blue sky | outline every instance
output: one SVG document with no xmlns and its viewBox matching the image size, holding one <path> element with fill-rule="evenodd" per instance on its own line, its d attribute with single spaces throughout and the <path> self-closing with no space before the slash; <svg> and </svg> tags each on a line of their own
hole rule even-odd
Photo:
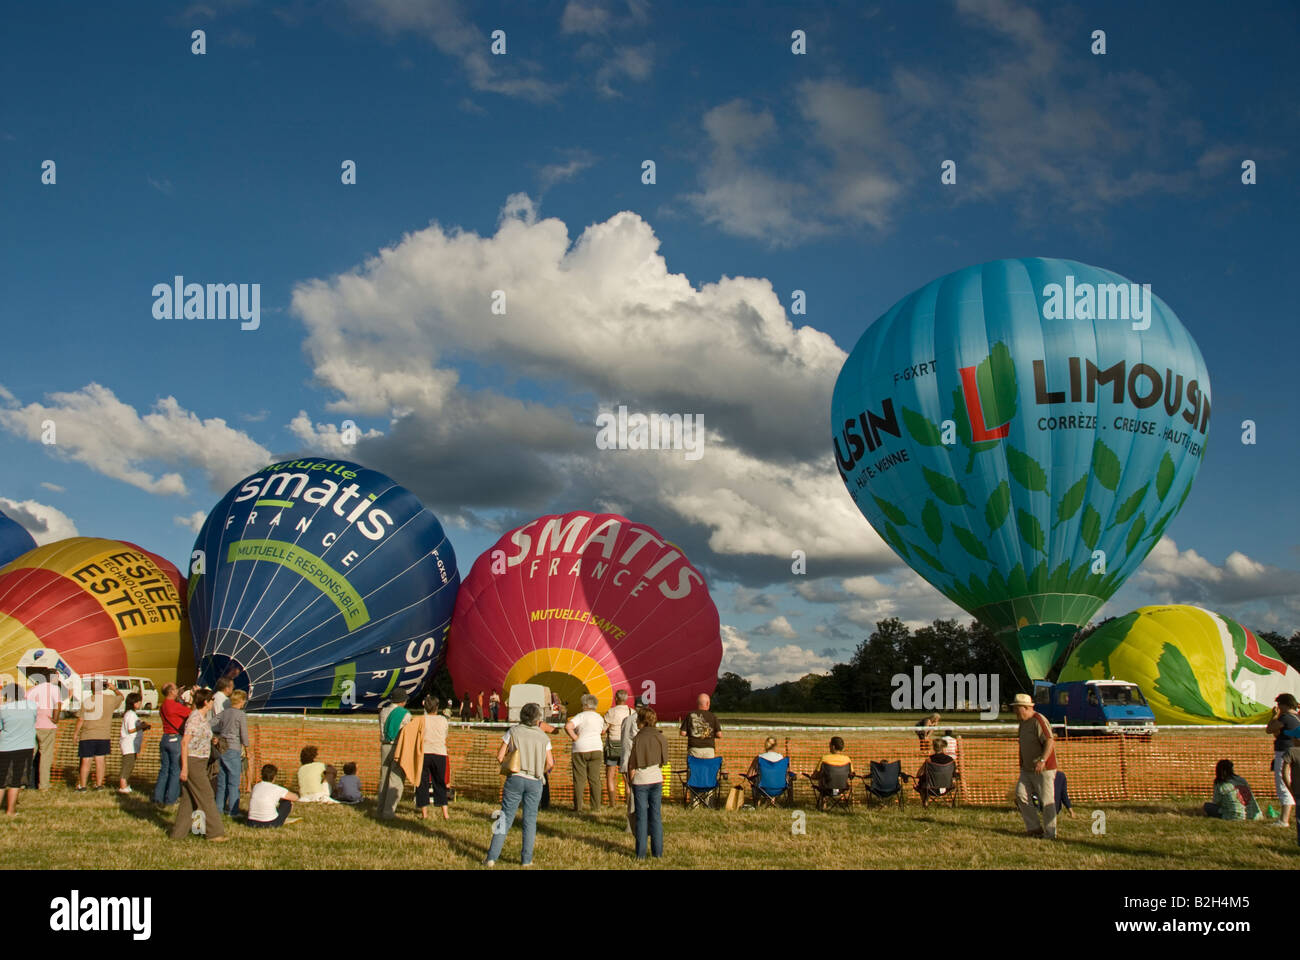
<svg viewBox="0 0 1300 960">
<path fill-rule="evenodd" d="M 1162 543 L 1103 613 L 1164 601 L 1205 603 L 1261 629 L 1300 630 L 1300 517 L 1291 489 L 1299 467 L 1295 267 L 1298 9 L 1290 3 L 1253 3 L 1247 17 L 1213 2 L 1026 6 L 992 1 L 737 7 L 575 1 L 527 5 L 373 0 L 28 6 L 12 12 L 0 44 L 0 75 L 11 94 L 0 117 L 5 350 L 0 357 L 0 497 L 44 537 L 77 534 L 128 538 L 183 564 L 193 540 L 192 521 L 264 458 L 332 448 L 345 417 L 372 432 L 349 452 L 415 490 L 445 521 L 464 569 L 511 524 L 551 510 L 606 506 L 655 524 L 710 572 L 731 667 L 763 683 L 843 660 L 882 615 L 921 622 L 956 610 L 904 568 L 851 506 L 824 441 L 830 389 L 843 357 L 869 322 L 910 291 L 951 270 L 1003 256 L 1065 256 L 1151 283 L 1198 340 L 1213 382 L 1212 442 L 1192 494 Z M 593 448 L 595 413 L 616 405 L 703 415 L 716 436 L 700 462 Z M 191 281 L 261 283 L 261 329 L 245 332 L 232 320 L 155 320 L 150 289 L 179 273 Z M 507 316 L 488 313 L 490 290 L 507 289 Z M 808 552 L 808 575 L 790 575 L 790 550 Z M 56 420 L 60 443 L 41 445 L 38 423 Z M 942 160 L 958 162 L 958 185 L 939 185 Z M 792 290 L 807 291 L 807 315 L 789 315 Z M 1094 29 L 1107 31 L 1106 56 L 1088 52 Z M 1241 184 L 1241 160 L 1257 162 L 1258 184 Z M 807 31 L 807 55 L 790 53 L 793 29 Z M 191 30 L 206 30 L 207 54 L 191 54 Z M 357 184 L 340 184 L 342 161 L 357 162 Z M 494 29 L 506 31 L 506 55 L 488 52 Z M 1257 444 L 1240 443 L 1242 420 L 1256 421 Z M 41 162 L 53 159 L 58 182 L 41 184 Z M 642 161 L 656 162 L 656 183 L 641 183 Z"/>
</svg>

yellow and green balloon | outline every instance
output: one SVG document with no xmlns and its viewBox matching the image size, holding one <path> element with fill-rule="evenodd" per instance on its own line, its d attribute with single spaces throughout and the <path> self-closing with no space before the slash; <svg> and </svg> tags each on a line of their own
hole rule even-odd
<svg viewBox="0 0 1300 960">
<path fill-rule="evenodd" d="M 1142 690 L 1160 724 L 1255 724 L 1268 722 L 1275 697 L 1286 691 L 1300 698 L 1300 673 L 1284 661 L 1271 645 L 1231 618 L 1193 605 L 1146 606 L 1104 624 L 1074 650 L 1059 673 L 1061 682 L 1113 677 L 1136 683 Z"/>
</svg>

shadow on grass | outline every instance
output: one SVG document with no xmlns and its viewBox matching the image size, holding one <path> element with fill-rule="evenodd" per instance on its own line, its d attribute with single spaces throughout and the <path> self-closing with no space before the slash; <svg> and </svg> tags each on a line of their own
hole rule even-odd
<svg viewBox="0 0 1300 960">
<path fill-rule="evenodd" d="M 160 807 L 141 794 L 114 794 L 120 810 L 127 815 L 165 830 L 170 831 L 175 822 L 178 805 L 174 804 L 170 807 Z"/>
</svg>

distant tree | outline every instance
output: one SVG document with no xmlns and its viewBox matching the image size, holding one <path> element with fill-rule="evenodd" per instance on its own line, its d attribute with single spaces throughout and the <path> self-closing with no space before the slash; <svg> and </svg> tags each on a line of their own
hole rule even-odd
<svg viewBox="0 0 1300 960">
<path fill-rule="evenodd" d="M 903 648 L 910 639 L 910 632 L 899 618 L 889 618 L 877 622 L 876 629 L 857 648 L 850 662 L 854 699 L 858 709 L 873 712 L 889 709 L 890 678 L 904 669 Z"/>
<path fill-rule="evenodd" d="M 1270 644 L 1289 665 L 1296 667 L 1300 662 L 1300 631 L 1295 632 L 1288 638 L 1275 631 L 1259 631 L 1257 635 L 1259 639 Z"/>
<path fill-rule="evenodd" d="M 712 709 L 723 711 L 734 711 L 747 708 L 747 702 L 751 696 L 752 686 L 750 681 L 733 672 L 725 672 L 719 677 L 712 699 Z"/>
</svg>

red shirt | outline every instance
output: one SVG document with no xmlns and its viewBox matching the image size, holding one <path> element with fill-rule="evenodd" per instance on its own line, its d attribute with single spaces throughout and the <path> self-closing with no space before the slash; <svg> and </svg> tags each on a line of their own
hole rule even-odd
<svg viewBox="0 0 1300 960">
<path fill-rule="evenodd" d="M 176 699 L 164 699 L 159 709 L 163 724 L 163 735 L 182 735 L 185 722 L 192 710 Z"/>
</svg>

